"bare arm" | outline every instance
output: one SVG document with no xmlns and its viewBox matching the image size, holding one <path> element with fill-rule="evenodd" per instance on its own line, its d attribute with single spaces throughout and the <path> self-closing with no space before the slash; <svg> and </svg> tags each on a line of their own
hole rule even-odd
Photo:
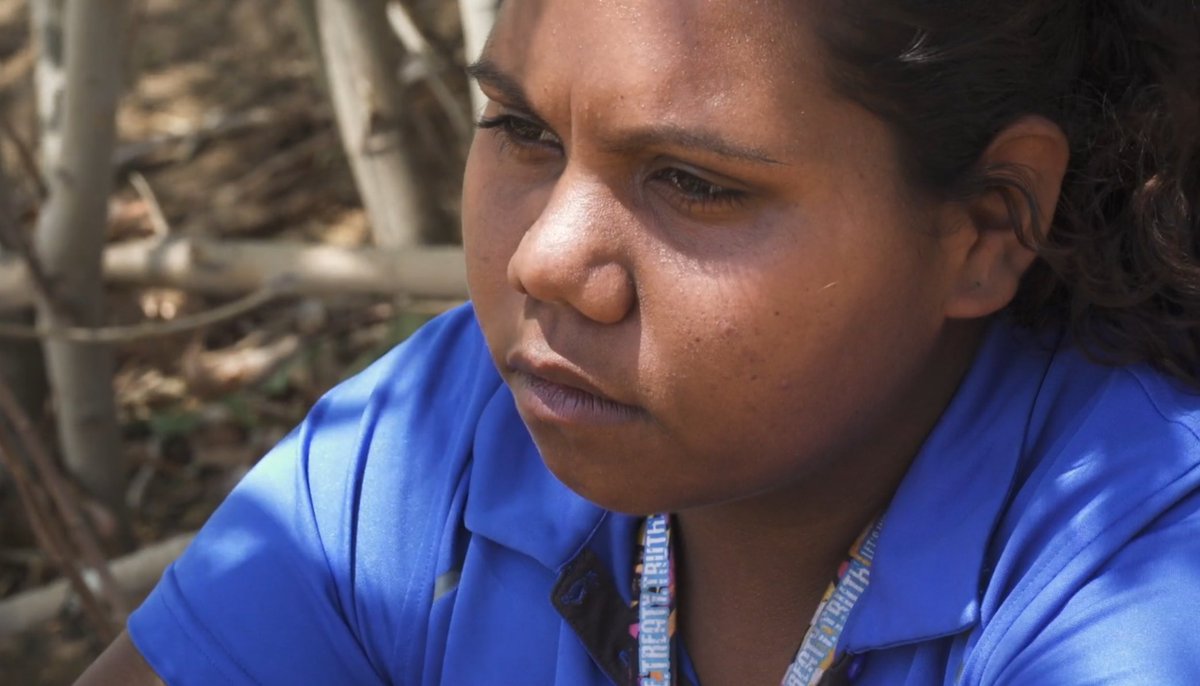
<svg viewBox="0 0 1200 686">
<path fill-rule="evenodd" d="M 75 686 L 164 686 L 164 683 L 150 667 L 134 645 L 126 632 L 122 632 L 118 637 L 75 682 Z"/>
</svg>

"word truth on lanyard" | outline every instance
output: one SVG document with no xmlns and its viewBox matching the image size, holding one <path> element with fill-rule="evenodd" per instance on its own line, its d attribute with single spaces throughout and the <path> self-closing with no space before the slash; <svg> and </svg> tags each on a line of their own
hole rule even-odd
<svg viewBox="0 0 1200 686">
<path fill-rule="evenodd" d="M 656 514 L 647 518 L 642 537 L 641 559 L 634 577 L 638 579 L 638 658 L 640 686 L 673 686 L 672 671 L 676 667 L 673 640 L 675 625 L 675 590 L 669 514 Z M 882 526 L 881 517 L 869 525 L 850 550 L 848 559 L 839 570 L 837 578 L 826 590 L 794 659 L 781 681 L 782 686 L 817 686 L 838 657 L 837 645 L 851 611 L 869 585 L 871 567 Z"/>
</svg>

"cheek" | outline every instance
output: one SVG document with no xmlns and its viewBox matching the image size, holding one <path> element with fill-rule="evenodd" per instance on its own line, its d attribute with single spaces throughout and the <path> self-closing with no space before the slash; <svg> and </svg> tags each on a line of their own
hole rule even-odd
<svg viewBox="0 0 1200 686">
<path fill-rule="evenodd" d="M 554 187 L 554 177 L 537 170 L 527 170 L 505 158 L 488 132 L 480 132 L 472 145 L 465 170 L 462 199 L 463 243 L 467 261 L 469 285 L 474 287 L 478 282 L 505 283 L 507 265 L 529 227 L 533 226 L 545 208 Z"/>
<path fill-rule="evenodd" d="M 513 303 L 517 294 L 507 283 L 507 265 L 520 239 L 519 217 L 512 215 L 511 206 L 504 202 L 504 197 L 510 194 L 497 171 L 496 161 L 487 141 L 477 141 L 473 145 L 465 170 L 462 201 L 462 231 L 468 291 L 476 314 L 494 361 L 500 367 L 502 351 L 509 347 L 514 336 Z"/>
<path fill-rule="evenodd" d="M 491 142 L 477 139 L 472 147 L 465 170 L 462 200 L 462 230 L 469 291 L 473 301 L 487 309 L 489 303 L 506 290 L 506 275 L 507 265 L 519 242 L 525 226 L 517 199 L 521 195 L 502 174 Z"/>
<path fill-rule="evenodd" d="M 689 280 L 682 272 L 674 278 L 678 297 L 663 308 L 643 312 L 643 368 L 657 371 L 643 383 L 667 409 L 661 417 L 675 437 L 714 471 L 745 479 L 744 487 L 755 488 L 794 471 L 809 458 L 836 451 L 835 447 L 859 434 L 856 423 L 868 417 L 879 393 L 932 334 L 922 317 L 903 307 L 913 296 L 904 284 L 897 285 L 882 271 L 874 279 L 835 264 L 835 259 L 809 260 L 798 250 L 780 270 L 769 259 L 740 271 L 739 278 Z M 756 469 L 747 469 L 743 461 L 750 452 L 758 456 Z M 852 255 L 851 264 L 862 265 L 862 255 Z"/>
<path fill-rule="evenodd" d="M 494 241 L 489 240 L 487 224 L 484 220 L 489 208 L 496 207 L 496 187 L 492 181 L 494 164 L 489 155 L 482 151 L 483 143 L 477 139 L 470 149 L 464 174 L 461 206 L 463 242 L 469 269 L 473 260 L 489 258 L 483 253 L 493 247 Z"/>
<path fill-rule="evenodd" d="M 641 311 L 640 369 L 643 373 L 642 386 L 664 409 L 659 418 L 689 451 L 714 455 L 745 452 L 734 448 L 744 441 L 756 442 L 778 430 L 776 415 L 783 401 L 794 403 L 804 356 L 805 323 L 790 315 L 795 304 L 778 302 L 771 283 L 754 272 L 742 272 L 745 277 L 734 283 L 681 273 L 665 281 L 673 296 Z"/>
</svg>

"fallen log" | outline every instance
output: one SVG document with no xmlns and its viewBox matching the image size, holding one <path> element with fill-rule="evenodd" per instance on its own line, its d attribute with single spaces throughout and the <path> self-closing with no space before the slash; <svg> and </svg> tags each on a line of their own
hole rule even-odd
<svg viewBox="0 0 1200 686">
<path fill-rule="evenodd" d="M 109 564 L 110 571 L 119 588 L 129 596 L 136 596 L 146 592 L 156 583 L 166 567 L 181 554 L 195 535 L 190 533 L 181 535 L 136 551 Z M 0 636 L 21 632 L 54 617 L 72 600 L 73 592 L 67 580 L 58 580 L 40 588 L 27 591 L 0 602 Z"/>
<path fill-rule="evenodd" d="M 103 254 L 104 280 L 106 284 L 139 287 L 169 287 L 207 295 L 238 296 L 286 281 L 290 293 L 316 297 L 362 294 L 438 299 L 465 299 L 467 295 L 462 250 L 456 246 L 434 246 L 399 249 L 353 248 L 295 242 L 242 240 L 232 241 L 186 238 L 136 240 L 109 246 Z M 24 264 L 15 259 L 0 259 L 0 311 L 24 308 L 33 303 L 34 289 Z"/>
</svg>

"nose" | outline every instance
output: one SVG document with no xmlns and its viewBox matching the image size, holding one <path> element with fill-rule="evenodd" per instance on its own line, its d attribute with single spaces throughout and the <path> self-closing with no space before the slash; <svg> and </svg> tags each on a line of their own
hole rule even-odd
<svg viewBox="0 0 1200 686">
<path fill-rule="evenodd" d="M 604 324 L 616 324 L 625 319 L 636 307 L 636 287 L 622 247 L 623 239 L 621 206 L 601 182 L 579 178 L 568 169 L 559 178 L 540 216 L 525 233 L 508 264 L 507 277 L 513 288 L 535 300 L 572 308 L 590 320 Z"/>
</svg>

